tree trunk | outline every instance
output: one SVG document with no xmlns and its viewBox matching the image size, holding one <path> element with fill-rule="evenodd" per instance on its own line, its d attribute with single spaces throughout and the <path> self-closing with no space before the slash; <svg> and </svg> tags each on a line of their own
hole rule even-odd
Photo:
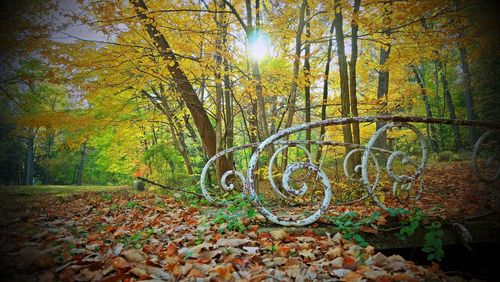
<svg viewBox="0 0 500 282">
<path fill-rule="evenodd" d="M 339 0 L 334 0 L 335 14 L 336 23 L 335 30 L 337 45 L 337 51 L 339 66 L 340 77 L 341 103 L 341 117 L 350 117 L 350 104 L 348 76 L 347 62 L 346 60 L 344 40 L 343 27 L 342 9 L 341 4 Z M 352 139 L 351 128 L 350 124 L 346 124 L 342 126 L 343 132 L 343 139 L 345 143 L 352 143 Z M 349 167 L 349 171 L 352 171 L 354 164 L 351 158 L 348 167 Z M 345 155 L 350 151 L 350 147 L 345 147 Z"/>
<path fill-rule="evenodd" d="M 468 120 L 475 120 L 475 116 L 473 106 L 473 98 L 471 80 L 471 75 L 469 69 L 469 65 L 467 61 L 467 53 L 465 47 L 461 46 L 459 49 L 460 52 L 461 64 L 463 75 L 463 85 L 465 102 L 466 114 Z M 473 147 L 477 140 L 477 134 L 476 127 L 469 127 L 469 134 L 471 145 Z"/>
<path fill-rule="evenodd" d="M 76 175 L 76 178 L 75 185 L 80 186 L 82 185 L 82 181 L 83 175 L 84 165 L 86 157 L 86 145 L 87 141 L 86 141 L 82 144 L 81 149 L 81 153 L 80 160 L 78 168 Z"/>
<path fill-rule="evenodd" d="M 32 136 L 28 136 L 27 140 L 26 169 L 26 175 L 25 184 L 28 185 L 33 185 L 34 175 L 34 143 L 35 139 L 34 135 L 30 135 Z"/>
<path fill-rule="evenodd" d="M 225 149 L 223 148 L 222 117 L 222 105 L 223 97 L 222 70 L 222 56 L 221 56 L 224 33 L 223 20 L 223 14 L 221 13 L 214 16 L 216 22 L 218 33 L 215 42 L 216 47 L 215 58 L 215 86 L 216 90 L 215 107 L 216 136 L 216 153 L 217 153 Z M 219 189 L 222 189 L 221 180 L 223 172 L 221 170 L 220 159 L 216 159 L 216 168 L 217 180 Z M 218 10 L 224 10 L 224 5 L 222 1 L 217 1 L 215 4 Z"/>
<path fill-rule="evenodd" d="M 260 140 L 262 140 L 270 136 L 268 125 L 265 105 L 265 101 L 263 95 L 263 88 L 260 73 L 260 69 L 257 60 L 249 55 L 252 72 L 253 77 L 255 81 L 255 89 L 257 108 L 257 116 L 258 118 L 257 123 L 259 124 L 258 129 Z M 256 11 L 255 15 L 256 23 L 254 29 L 252 23 L 253 18 L 252 14 L 251 1 L 247 0 L 246 2 L 247 14 L 247 28 L 246 33 L 248 42 L 250 42 L 252 36 L 254 36 L 256 31 L 258 31 L 260 26 L 260 1 L 258 0 L 255 1 L 256 5 L 255 9 Z"/>
<path fill-rule="evenodd" d="M 169 124 L 170 130 L 175 147 L 181 155 L 183 159 L 184 164 L 189 175 L 194 174 L 190 160 L 188 151 L 187 146 L 185 142 L 183 134 L 178 129 L 172 112 L 164 95 L 156 90 L 153 86 L 152 90 L 155 94 L 158 100 L 157 100 L 146 91 L 144 90 L 141 91 L 144 95 L 148 97 L 155 107 L 157 107 L 165 116 Z M 160 85 L 161 92 L 164 92 L 162 87 Z"/>
<path fill-rule="evenodd" d="M 310 64 L 310 57 L 311 55 L 310 50 L 311 46 L 310 39 L 311 35 L 310 28 L 310 21 L 307 21 L 305 28 L 306 28 L 306 37 L 305 50 L 304 69 L 305 85 L 304 89 L 305 101 L 305 122 L 307 123 L 311 121 L 311 107 L 310 86 L 310 73 L 311 69 Z M 311 129 L 307 127 L 306 132 L 306 140 L 311 140 Z M 307 20 L 310 16 L 310 10 L 308 5 L 306 1 L 306 9 L 305 13 Z M 311 151 L 311 144 L 306 144 L 307 151 Z"/>
<path fill-rule="evenodd" d="M 385 70 L 381 70 L 379 73 L 377 93 L 377 98 L 380 102 L 383 98 L 383 101 L 381 107 L 378 112 L 378 115 L 387 115 L 386 107 L 387 107 L 389 76 L 389 71 Z M 382 67 L 387 60 L 390 50 L 390 45 L 387 49 L 381 48 L 380 51 L 380 60 L 379 62 Z M 387 148 L 386 132 L 383 132 L 377 140 L 376 147 L 383 148 Z M 378 130 L 386 124 L 382 122 L 376 122 L 376 130 Z"/>
<path fill-rule="evenodd" d="M 356 76 L 356 68 L 358 53 L 358 25 L 353 18 L 351 24 L 351 58 L 349 68 L 350 105 L 351 109 L 351 115 L 355 117 L 359 116 L 358 109 L 357 101 Z M 352 123 L 353 144 L 361 144 L 360 139 L 360 134 L 359 123 Z M 355 0 L 353 8 L 353 17 L 359 12 L 360 6 L 360 0 Z M 361 154 L 356 154 L 353 157 L 353 161 L 356 165 L 361 163 Z"/>
<path fill-rule="evenodd" d="M 446 76 L 446 67 L 443 68 L 442 64 L 443 63 L 439 62 L 439 69 L 441 69 L 441 78 L 443 85 L 443 90 L 445 103 L 447 106 L 450 118 L 451 119 L 456 119 L 455 109 L 449 88 L 448 82 Z M 459 128 L 457 125 L 453 125 L 452 128 L 454 137 L 455 151 L 460 151 L 462 147 L 461 139 L 460 134 Z"/>
<path fill-rule="evenodd" d="M 54 134 L 48 132 L 47 136 L 46 147 L 47 145 L 45 152 L 46 156 L 45 157 L 45 165 L 43 175 L 42 183 L 46 185 L 52 184 L 51 183 L 50 163 L 52 156 L 52 146 L 54 142 Z"/>
<path fill-rule="evenodd" d="M 435 93 L 436 105 L 437 115 L 440 119 L 444 117 L 444 109 L 441 108 L 441 101 L 439 93 L 439 72 L 438 63 L 436 60 L 434 63 L 435 83 Z M 444 148 L 444 128 L 442 124 L 439 124 L 439 132 L 440 148 Z"/>
<path fill-rule="evenodd" d="M 157 24 L 155 19 L 147 16 L 148 9 L 143 0 L 130 1 L 134 6 L 137 14 L 144 25 L 149 36 L 156 43 L 155 45 L 160 55 L 165 59 L 167 68 L 176 85 L 177 90 L 188 108 L 192 116 L 201 138 L 204 149 L 208 156 L 213 156 L 216 152 L 216 135 L 207 114 L 192 85 L 180 66 L 171 47 L 163 34 L 156 28 Z M 225 171 L 229 170 L 231 166 L 225 157 L 221 157 L 221 171 Z"/>
<path fill-rule="evenodd" d="M 304 27 L 305 8 L 307 4 L 307 0 L 303 0 L 300 10 L 298 26 L 295 38 L 295 51 L 293 63 L 293 71 L 290 92 L 287 106 L 288 114 L 285 126 L 287 128 L 291 127 L 292 124 L 296 106 L 295 107 L 296 101 L 296 95 L 298 84 L 297 82 L 298 78 L 300 62 L 300 58 L 302 42 L 301 39 Z"/>
<path fill-rule="evenodd" d="M 285 128 L 288 128 L 292 126 L 294 116 L 296 108 L 296 99 L 297 93 L 298 83 L 297 83 L 300 65 L 300 58 L 302 42 L 301 39 L 305 24 L 304 18 L 307 4 L 307 0 L 303 0 L 302 3 L 299 14 L 299 21 L 297 30 L 295 38 L 295 51 L 293 63 L 293 69 L 291 85 L 290 92 L 288 99 L 287 108 L 288 114 L 285 125 Z M 286 169 L 288 162 L 288 149 L 282 150 L 282 172 Z M 289 134 L 283 138 L 287 141 L 289 138 Z"/>
<path fill-rule="evenodd" d="M 230 148 L 234 147 L 234 125 L 233 108 L 233 104 L 231 91 L 231 83 L 229 75 L 229 62 L 224 58 L 224 69 L 225 67 L 224 81 L 225 117 L 225 140 L 226 148 Z M 233 153 L 227 154 L 227 157 L 229 162 L 234 165 L 234 158 Z"/>
<path fill-rule="evenodd" d="M 422 72 L 420 72 L 417 66 L 413 65 L 412 68 L 415 75 L 416 80 L 420 87 L 421 95 L 424 102 L 427 117 L 431 118 L 433 117 L 429 101 L 426 90 L 425 79 L 425 74 L 423 66 L 422 68 Z M 435 152 L 438 151 L 437 136 L 436 129 L 433 124 L 426 124 L 427 135 L 429 139 L 431 147 L 431 151 Z"/>
<path fill-rule="evenodd" d="M 335 24 L 335 20 L 333 20 L 331 24 L 329 32 L 329 36 L 327 52 L 327 56 L 324 74 L 323 87 L 322 99 L 321 112 L 321 120 L 326 120 L 326 113 L 328 98 L 328 87 L 330 68 L 330 64 L 332 59 L 333 39 L 333 35 Z M 319 162 L 321 155 L 322 151 L 322 147 L 320 147 L 320 151 L 319 149 L 316 156 L 316 162 Z M 320 129 L 320 137 L 322 138 L 326 131 L 324 125 Z"/>
<path fill-rule="evenodd" d="M 380 55 L 379 64 L 382 68 L 379 72 L 377 92 L 377 97 L 378 101 L 382 101 L 380 107 L 378 111 L 378 115 L 387 115 L 388 90 L 389 88 L 389 71 L 387 70 L 385 65 L 389 57 L 391 46 L 388 42 L 385 46 L 380 48 Z M 387 27 L 383 33 L 389 41 L 391 35 L 390 26 L 391 21 L 390 16 L 392 12 L 391 9 L 386 6 L 384 9 L 383 20 Z M 383 132 L 376 141 L 375 146 L 381 148 L 387 148 L 387 141 L 386 132 Z M 386 124 L 382 122 L 376 122 L 376 129 L 378 130 Z M 392 0 L 390 0 L 386 5 L 392 4 Z"/>
</svg>

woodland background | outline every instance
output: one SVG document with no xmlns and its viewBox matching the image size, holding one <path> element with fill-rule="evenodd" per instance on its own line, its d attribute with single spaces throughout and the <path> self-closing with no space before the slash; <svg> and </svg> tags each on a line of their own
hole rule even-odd
<svg viewBox="0 0 500 282">
<path fill-rule="evenodd" d="M 207 157 L 225 148 L 261 140 L 280 130 L 300 123 L 338 117 L 373 115 L 411 115 L 499 121 L 500 86 L 498 80 L 500 68 L 498 26 L 499 20 L 495 1 L 378 0 L 330 1 L 307 0 L 297 1 L 252 0 L 120 1 L 20 1 L 2 1 L 0 16 L 1 27 L 0 124 L 0 184 L 129 184 L 134 176 L 143 176 L 166 183 L 194 186 Z M 455 154 L 470 147 L 480 134 L 473 129 L 423 125 L 433 151 L 439 154 Z M 366 141 L 380 124 L 366 126 L 330 127 L 326 132 L 328 139 L 357 143 Z M 249 153 L 222 160 L 218 167 L 225 170 L 232 162 L 245 166 Z M 324 129 L 306 131 L 302 138 L 319 139 Z M 379 147 L 390 146 L 390 136 L 380 142 Z"/>
</svg>

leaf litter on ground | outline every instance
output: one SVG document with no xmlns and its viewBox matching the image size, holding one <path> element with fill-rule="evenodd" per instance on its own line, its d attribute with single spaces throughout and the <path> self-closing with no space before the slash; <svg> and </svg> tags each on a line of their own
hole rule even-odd
<svg viewBox="0 0 500 282">
<path fill-rule="evenodd" d="M 184 206 L 171 197 L 154 195 L 145 192 L 136 194 L 112 193 L 111 199 L 103 200 L 101 193 L 85 193 L 63 199 L 55 197 L 41 197 L 26 203 L 22 220 L 2 230 L 2 235 L 9 235 L 8 242 L 2 245 L 10 248 L 3 260 L 1 271 L 16 280 L 61 281 L 217 281 L 319 281 L 326 280 L 361 281 L 365 280 L 386 281 L 398 280 L 413 281 L 427 280 L 444 281 L 450 279 L 437 268 L 419 266 L 398 256 L 385 256 L 370 246 L 363 248 L 337 234 L 316 237 L 312 232 L 291 235 L 283 227 L 268 233 L 258 233 L 259 220 L 250 220 L 247 227 L 252 232 L 240 233 L 229 231 L 221 233 L 217 224 L 210 224 L 208 218 L 196 208 Z"/>
</svg>

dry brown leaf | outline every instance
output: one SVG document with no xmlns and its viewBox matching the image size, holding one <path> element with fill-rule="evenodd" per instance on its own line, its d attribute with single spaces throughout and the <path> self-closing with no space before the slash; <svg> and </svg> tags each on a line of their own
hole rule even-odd
<svg viewBox="0 0 500 282">
<path fill-rule="evenodd" d="M 147 257 L 143 252 L 136 249 L 130 249 L 122 252 L 122 254 L 125 258 L 127 261 L 136 263 L 143 262 Z"/>
<path fill-rule="evenodd" d="M 240 239 L 234 238 L 236 239 L 219 239 L 216 243 L 217 247 L 238 247 L 246 244 L 250 242 L 251 242 L 251 240 L 244 238 L 246 239 Z"/>
<path fill-rule="evenodd" d="M 135 267 L 131 269 L 130 272 L 138 277 L 142 277 L 147 275 L 148 274 L 146 270 L 143 268 L 137 267 Z"/>
<path fill-rule="evenodd" d="M 201 278 L 205 276 L 200 270 L 193 268 L 187 275 L 188 279 L 190 277 L 197 278 Z"/>
<path fill-rule="evenodd" d="M 232 274 L 234 271 L 232 264 L 226 264 L 222 265 L 219 265 L 214 268 L 213 271 L 217 273 L 218 276 L 227 281 L 232 279 L 231 278 L 233 277 Z"/>
<path fill-rule="evenodd" d="M 174 277 L 169 273 L 158 267 L 146 266 L 146 271 L 154 278 L 158 278 L 163 280 L 170 281 L 174 280 Z"/>
<path fill-rule="evenodd" d="M 333 259 L 342 255 L 343 249 L 342 247 L 338 246 L 334 248 L 329 250 L 325 255 L 328 259 Z"/>
<path fill-rule="evenodd" d="M 112 260 L 112 264 L 115 269 L 122 271 L 124 271 L 130 268 L 131 267 L 129 263 L 124 258 L 120 257 L 116 257 Z"/>
<path fill-rule="evenodd" d="M 277 241 L 280 241 L 288 235 L 286 231 L 283 229 L 276 229 L 278 230 L 274 230 L 270 232 L 269 232 L 272 238 Z"/>
<path fill-rule="evenodd" d="M 257 254 L 257 253 L 259 249 L 259 247 L 251 247 L 246 246 L 242 247 L 247 253 L 247 254 L 252 255 Z"/>
</svg>

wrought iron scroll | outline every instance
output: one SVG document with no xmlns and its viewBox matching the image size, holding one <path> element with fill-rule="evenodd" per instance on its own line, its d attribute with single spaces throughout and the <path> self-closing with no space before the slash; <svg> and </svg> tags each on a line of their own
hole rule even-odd
<svg viewBox="0 0 500 282">
<path fill-rule="evenodd" d="M 421 160 L 418 164 L 414 162 L 406 152 L 400 151 L 393 151 L 387 160 L 386 169 L 389 176 L 393 181 L 393 194 L 398 197 L 397 189 L 400 188 L 405 190 L 409 190 L 413 187 L 412 183 L 422 176 L 427 160 L 427 148 L 425 140 L 421 132 L 413 125 L 406 123 L 388 123 L 376 131 L 374 135 L 371 138 L 363 153 L 362 160 L 362 180 L 366 188 L 368 193 L 374 202 L 380 207 L 384 209 L 387 209 L 386 205 L 375 195 L 374 191 L 375 189 L 370 184 L 368 178 L 368 162 L 371 151 L 379 137 L 388 130 L 395 127 L 404 127 L 408 128 L 415 133 L 421 148 Z M 394 164 L 398 158 L 403 165 L 411 164 L 416 167 L 415 173 L 408 175 L 399 175 L 394 172 Z M 423 180 L 421 180 L 418 190 L 415 197 L 418 199 L 423 189 Z"/>
<path fill-rule="evenodd" d="M 500 178 L 500 165 L 497 164 L 498 166 L 494 175 L 489 177 L 484 175 L 481 171 L 478 164 L 478 160 L 481 148 L 481 147 L 485 142 L 487 140 L 499 133 L 499 130 L 490 130 L 486 132 L 478 139 L 473 147 L 472 164 L 472 169 L 475 175 L 482 181 L 488 183 L 494 182 Z M 500 151 L 500 140 L 492 140 L 497 143 L 493 145 L 495 145 L 495 151 L 492 155 L 487 158 L 486 165 L 489 166 L 493 166 L 495 159 L 498 163 L 500 161 L 499 157 Z"/>
<path fill-rule="evenodd" d="M 413 196 L 417 199 L 421 196 L 424 184 L 422 177 L 426 166 L 428 153 L 424 136 L 412 123 L 450 124 L 468 126 L 475 126 L 492 129 L 499 130 L 500 124 L 487 122 L 418 117 L 392 116 L 381 116 L 377 117 L 355 117 L 334 119 L 302 124 L 280 131 L 259 143 L 254 143 L 228 149 L 218 153 L 209 160 L 203 169 L 201 177 L 201 186 L 204 196 L 210 201 L 214 200 L 207 191 L 205 185 L 205 179 L 209 168 L 217 158 L 232 152 L 249 148 L 256 148 L 248 164 L 246 176 L 242 172 L 234 170 L 227 171 L 221 178 L 221 185 L 223 190 L 233 190 L 235 185 L 226 183 L 229 176 L 234 175 L 244 184 L 243 192 L 249 195 L 256 209 L 270 221 L 274 223 L 286 226 L 301 226 L 310 224 L 318 220 L 329 207 L 332 196 L 332 185 L 326 174 L 322 169 L 322 161 L 318 164 L 314 163 L 310 152 L 302 145 L 311 144 L 333 146 L 347 146 L 352 148 L 344 158 L 343 167 L 345 176 L 352 180 L 359 181 L 365 188 L 367 194 L 360 198 L 365 199 L 368 195 L 381 209 L 387 209 L 384 203 L 379 200 L 375 192 L 380 181 L 381 167 L 374 152 L 388 155 L 385 169 L 389 177 L 393 182 L 392 188 L 394 195 L 398 198 L 398 191 L 407 191 L 415 188 L 415 182 L 419 179 L 419 184 Z M 272 188 L 279 197 L 285 199 L 305 195 L 310 188 L 305 182 L 297 187 L 292 187 L 290 182 L 292 174 L 299 170 L 307 170 L 309 175 L 314 175 L 315 183 L 319 183 L 324 188 L 318 210 L 303 219 L 295 220 L 287 218 L 279 217 L 263 206 L 256 190 L 256 175 L 260 156 L 268 146 L 277 146 L 277 149 L 269 160 L 268 177 Z M 354 123 L 366 123 L 381 122 L 388 123 L 376 131 L 365 147 L 361 145 L 327 141 L 303 140 L 280 141 L 283 137 L 308 129 Z M 417 160 L 413 160 L 409 153 L 401 151 L 391 151 L 375 147 L 376 142 L 380 135 L 391 128 L 405 128 L 410 130 L 416 135 L 420 154 Z M 280 153 L 284 150 L 293 146 L 305 152 L 308 160 L 289 163 L 282 174 L 280 190 L 273 177 L 274 166 Z M 478 164 L 478 160 L 480 148 L 487 140 L 493 136 L 493 131 L 489 131 L 479 138 L 473 149 L 472 167 L 474 172 L 482 181 L 491 182 L 500 179 L 500 165 L 493 177 L 484 176 L 480 171 Z M 354 173 L 348 172 L 348 163 L 356 153 L 362 153 L 361 164 L 355 164 Z M 395 163 L 412 166 L 412 172 L 407 174 L 398 174 L 394 168 Z M 486 163 L 498 160 L 498 154 L 490 158 Z M 370 179 L 369 174 L 373 172 L 369 167 L 374 168 L 375 174 Z M 323 154 L 321 160 L 325 159 Z"/>
</svg>

